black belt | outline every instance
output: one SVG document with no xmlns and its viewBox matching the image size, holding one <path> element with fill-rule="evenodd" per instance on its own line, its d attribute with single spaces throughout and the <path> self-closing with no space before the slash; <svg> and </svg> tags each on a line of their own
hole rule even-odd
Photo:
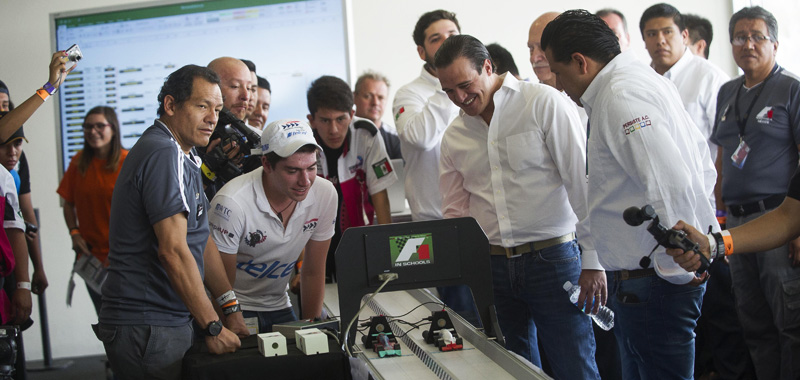
<svg viewBox="0 0 800 380">
<path fill-rule="evenodd" d="M 657 275 L 654 268 L 645 268 L 647 269 L 627 270 L 611 271 L 610 273 L 615 274 L 615 279 L 620 280 L 625 280 L 641 278 L 648 277 Z"/>
<path fill-rule="evenodd" d="M 761 201 L 738 205 L 728 205 L 731 214 L 737 217 L 741 217 L 760 212 L 773 209 L 779 206 L 785 198 L 785 194 L 776 194 L 766 198 Z"/>
</svg>

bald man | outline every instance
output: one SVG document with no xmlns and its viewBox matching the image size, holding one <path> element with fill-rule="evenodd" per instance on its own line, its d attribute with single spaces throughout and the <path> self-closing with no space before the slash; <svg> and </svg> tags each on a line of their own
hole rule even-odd
<svg viewBox="0 0 800 380">
<path fill-rule="evenodd" d="M 626 51 L 630 46 L 630 37 L 628 31 L 626 18 L 621 12 L 616 9 L 607 8 L 599 10 L 595 15 L 604 20 L 618 38 L 620 44 L 620 48 L 622 52 Z"/>
<path fill-rule="evenodd" d="M 557 12 L 546 12 L 538 17 L 531 25 L 529 30 L 528 45 L 530 52 L 530 61 L 533 69 L 540 83 L 555 88 L 560 91 L 564 91 L 556 82 L 556 77 L 550 70 L 549 63 L 544 52 L 541 48 L 541 39 L 542 33 L 547 24 L 557 17 L 561 13 Z M 577 110 L 583 126 L 585 129 L 588 119 L 587 112 L 573 103 Z"/>
<path fill-rule="evenodd" d="M 530 53 L 530 61 L 533 69 L 540 83 L 556 88 L 556 79 L 555 75 L 551 73 L 548 62 L 543 51 L 540 44 L 542 32 L 547 24 L 560 14 L 559 12 L 547 12 L 538 17 L 532 24 L 529 31 L 528 46 Z"/>
<path fill-rule="evenodd" d="M 207 67 L 214 71 L 221 78 L 220 87 L 223 98 L 223 106 L 239 119 L 244 121 L 251 94 L 250 89 L 253 84 L 251 74 L 246 64 L 237 58 L 227 57 L 220 57 L 210 62 Z"/>
<path fill-rule="evenodd" d="M 556 83 L 556 77 L 550 70 L 549 63 L 541 46 L 542 32 L 547 25 L 561 13 L 557 12 L 546 12 L 534 20 L 529 30 L 528 45 L 530 52 L 530 61 L 533 69 L 541 84 L 545 84 L 557 89 L 562 90 Z M 601 329 L 593 324 L 593 329 L 597 348 L 595 356 L 598 371 L 602 379 L 621 378 L 621 365 L 616 340 L 613 333 Z M 577 110 L 583 126 L 587 125 L 588 117 L 584 109 L 571 102 Z M 543 368 L 549 366 L 543 362 Z M 545 369 L 549 374 L 549 369 Z"/>
<path fill-rule="evenodd" d="M 239 59 L 230 57 L 221 57 L 211 61 L 207 67 L 216 73 L 220 79 L 219 87 L 223 98 L 223 108 L 231 112 L 238 120 L 245 120 L 247 110 L 251 95 L 250 89 L 253 84 L 250 70 L 245 63 Z M 206 159 L 207 152 L 210 152 L 222 141 L 218 138 L 211 140 L 205 149 L 198 149 L 200 155 L 204 162 L 203 169 L 204 190 L 208 199 L 212 199 L 216 192 L 227 182 L 214 172 L 220 168 L 209 164 L 210 161 Z M 250 167 L 246 162 L 243 168 L 243 156 L 240 151 L 240 147 L 234 143 L 222 147 L 224 153 L 241 169 L 246 172 Z"/>
</svg>

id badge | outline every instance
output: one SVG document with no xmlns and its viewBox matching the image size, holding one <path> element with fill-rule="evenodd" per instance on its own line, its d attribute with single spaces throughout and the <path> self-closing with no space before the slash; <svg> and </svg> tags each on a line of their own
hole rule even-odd
<svg viewBox="0 0 800 380">
<path fill-rule="evenodd" d="M 258 321 L 258 317 L 247 317 L 249 318 L 244 318 L 244 322 L 250 334 L 251 335 L 255 335 L 259 334 Z"/>
<path fill-rule="evenodd" d="M 744 165 L 750 149 L 746 142 L 742 138 L 738 147 L 731 156 L 732 164 L 739 169 L 742 169 Z"/>
</svg>

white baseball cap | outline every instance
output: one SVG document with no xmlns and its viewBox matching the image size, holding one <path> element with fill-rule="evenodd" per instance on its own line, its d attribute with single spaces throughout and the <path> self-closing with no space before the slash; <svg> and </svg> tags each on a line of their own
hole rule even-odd
<svg viewBox="0 0 800 380">
<path fill-rule="evenodd" d="M 270 152 L 274 152 L 281 157 L 286 158 L 292 155 L 301 147 L 309 144 L 314 145 L 317 149 L 322 150 L 316 141 L 311 128 L 306 121 L 289 119 L 284 119 L 269 123 L 263 130 L 261 140 L 261 154 L 266 154 Z"/>
</svg>

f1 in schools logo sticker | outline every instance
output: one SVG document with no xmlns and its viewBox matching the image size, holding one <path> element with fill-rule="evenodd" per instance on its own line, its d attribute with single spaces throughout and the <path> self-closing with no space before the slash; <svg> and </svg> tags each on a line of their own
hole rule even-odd
<svg viewBox="0 0 800 380">
<path fill-rule="evenodd" d="M 432 243 L 432 234 L 429 233 L 395 236 L 389 238 L 392 267 L 404 267 L 416 265 L 425 265 L 434 263 L 434 255 Z"/>
</svg>

